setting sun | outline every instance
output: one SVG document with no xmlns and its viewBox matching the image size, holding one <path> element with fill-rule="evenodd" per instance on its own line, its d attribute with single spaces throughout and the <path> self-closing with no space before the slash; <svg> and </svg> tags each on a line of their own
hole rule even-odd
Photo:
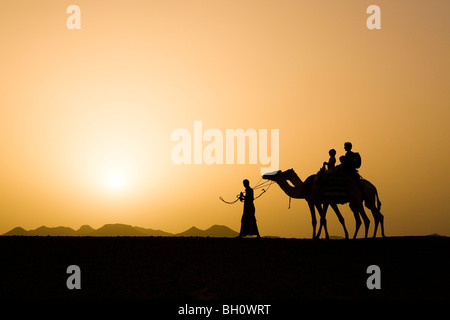
<svg viewBox="0 0 450 320">
<path fill-rule="evenodd" d="M 111 179 L 110 180 L 110 186 L 115 189 L 119 189 L 122 185 L 122 183 L 120 179 L 118 178 L 113 178 Z"/>
</svg>

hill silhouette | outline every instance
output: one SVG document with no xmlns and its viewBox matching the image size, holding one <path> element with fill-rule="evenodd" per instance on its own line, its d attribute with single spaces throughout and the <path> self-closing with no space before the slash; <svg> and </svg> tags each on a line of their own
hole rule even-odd
<svg viewBox="0 0 450 320">
<path fill-rule="evenodd" d="M 204 236 L 205 232 L 204 231 L 197 228 L 193 226 L 189 229 L 181 233 L 177 234 L 175 235 L 177 236 L 179 236 L 184 237 L 182 236 L 191 237 L 199 237 Z"/>
<path fill-rule="evenodd" d="M 4 236 L 23 236 L 30 235 L 29 231 L 27 231 L 21 227 L 17 227 L 4 234 Z"/>
<path fill-rule="evenodd" d="M 183 232 L 175 234 L 163 231 L 117 223 L 118 224 L 106 224 L 98 229 L 95 229 L 88 225 L 83 225 L 77 230 L 67 227 L 60 226 L 58 227 L 52 227 L 42 226 L 36 229 L 28 231 L 21 227 L 17 227 L 2 235 L 5 236 L 80 236 L 103 237 L 116 236 L 139 237 L 144 237 L 148 236 L 155 237 L 226 237 L 224 238 L 235 237 L 239 234 L 226 226 L 214 225 L 208 229 L 204 230 L 199 229 L 194 226 Z"/>
<path fill-rule="evenodd" d="M 76 233 L 77 233 L 78 236 L 86 236 L 90 234 L 96 230 L 91 227 L 92 226 L 86 225 L 84 225 L 79 228 L 81 229 L 78 229 Z"/>
<path fill-rule="evenodd" d="M 145 234 L 137 230 L 133 227 L 129 225 L 121 224 L 107 224 L 102 227 L 98 229 L 93 231 L 89 236 L 145 236 Z"/>
<path fill-rule="evenodd" d="M 30 231 L 30 235 L 34 235 L 38 236 L 42 235 L 55 236 L 74 236 L 76 235 L 76 231 L 71 228 L 62 226 L 51 228 L 44 226 L 42 226 L 34 230 Z"/>
<path fill-rule="evenodd" d="M 215 236 L 216 237 L 226 237 L 224 238 L 231 237 L 235 237 L 239 235 L 239 233 L 234 231 L 229 228 L 225 226 L 219 225 L 213 225 L 208 229 L 203 232 L 208 236 L 211 234 Z"/>
<path fill-rule="evenodd" d="M 156 230 L 145 228 L 135 226 L 134 228 L 147 236 L 173 236 L 173 234 L 164 231 L 158 230 Z"/>
</svg>

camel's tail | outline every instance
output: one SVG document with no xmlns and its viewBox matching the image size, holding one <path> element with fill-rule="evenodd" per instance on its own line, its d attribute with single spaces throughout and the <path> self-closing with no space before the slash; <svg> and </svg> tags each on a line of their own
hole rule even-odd
<svg viewBox="0 0 450 320">
<path fill-rule="evenodd" d="M 378 194 L 377 189 L 370 181 L 364 179 L 364 181 L 370 185 L 373 189 L 375 193 L 376 201 L 377 201 L 376 206 L 379 212 L 381 207 L 381 202 Z"/>
</svg>

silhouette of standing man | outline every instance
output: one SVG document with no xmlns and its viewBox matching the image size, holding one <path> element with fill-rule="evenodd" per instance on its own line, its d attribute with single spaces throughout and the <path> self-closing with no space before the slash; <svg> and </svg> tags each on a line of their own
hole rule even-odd
<svg viewBox="0 0 450 320">
<path fill-rule="evenodd" d="M 260 238 L 255 216 L 254 195 L 253 189 L 251 188 L 247 179 L 243 180 L 243 184 L 245 188 L 245 197 L 241 191 L 239 198 L 240 202 L 244 201 L 244 206 L 243 213 L 241 221 L 241 226 L 240 233 L 238 237 L 239 239 L 248 235 L 255 235 Z"/>
</svg>

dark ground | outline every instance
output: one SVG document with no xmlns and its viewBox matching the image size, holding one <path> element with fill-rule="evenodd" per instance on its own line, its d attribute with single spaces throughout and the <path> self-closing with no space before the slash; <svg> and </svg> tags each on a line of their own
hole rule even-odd
<svg viewBox="0 0 450 320">
<path fill-rule="evenodd" d="M 187 238 L 145 237 L 0 237 L 0 299 L 139 299 L 193 301 L 214 300 L 253 301 L 337 299 L 375 299 L 450 300 L 450 260 L 449 253 L 450 237 L 400 237 L 348 240 L 268 239 Z M 66 286 L 67 275 L 66 270 L 69 265 L 78 265 L 81 269 L 81 290 L 69 290 Z M 381 290 L 369 290 L 366 286 L 367 275 L 366 270 L 369 265 L 378 265 L 381 269 Z"/>
</svg>

